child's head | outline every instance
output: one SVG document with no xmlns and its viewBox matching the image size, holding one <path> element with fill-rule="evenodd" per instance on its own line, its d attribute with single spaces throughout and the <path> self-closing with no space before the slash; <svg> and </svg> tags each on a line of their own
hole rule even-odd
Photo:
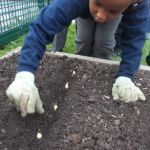
<svg viewBox="0 0 150 150">
<path fill-rule="evenodd" d="M 89 0 L 89 5 L 91 13 L 94 19 L 98 22 L 106 22 L 115 18 L 116 16 L 121 15 L 124 10 L 127 9 L 128 6 L 136 0 Z"/>
</svg>

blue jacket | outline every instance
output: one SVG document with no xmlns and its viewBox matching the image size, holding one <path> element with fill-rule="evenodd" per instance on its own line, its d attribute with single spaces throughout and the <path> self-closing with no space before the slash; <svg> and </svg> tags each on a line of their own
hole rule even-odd
<svg viewBox="0 0 150 150">
<path fill-rule="evenodd" d="M 19 60 L 19 64 L 18 71 L 29 71 L 33 73 L 38 69 L 39 62 L 42 58 L 46 48 L 46 44 L 52 42 L 54 35 L 62 30 L 66 26 L 74 19 L 78 17 L 82 17 L 85 18 L 90 16 L 89 5 L 89 0 L 54 0 L 52 3 L 43 9 L 37 19 L 31 23 L 28 34 L 25 40 L 24 45 L 22 48 L 21 53 Z M 121 47 L 123 52 L 122 53 L 122 60 L 120 64 L 120 68 L 117 76 L 124 76 L 132 78 L 138 69 L 141 61 L 142 50 L 145 40 L 146 26 L 148 13 L 148 9 L 147 0 L 144 0 L 138 4 L 134 6 L 130 6 L 124 13 L 122 20 L 122 36 L 121 34 L 122 42 Z"/>
</svg>

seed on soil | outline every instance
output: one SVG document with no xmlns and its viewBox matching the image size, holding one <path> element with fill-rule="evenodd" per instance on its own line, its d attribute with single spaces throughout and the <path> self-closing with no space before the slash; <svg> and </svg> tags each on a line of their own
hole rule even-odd
<svg viewBox="0 0 150 150">
<path fill-rule="evenodd" d="M 68 81 L 65 85 L 65 89 L 68 89 L 69 88 Z"/>
<path fill-rule="evenodd" d="M 143 90 L 149 90 L 149 88 L 143 88 Z"/>
<path fill-rule="evenodd" d="M 105 100 L 106 99 L 110 99 L 110 96 L 108 96 L 104 95 Z"/>
<path fill-rule="evenodd" d="M 86 81 L 88 78 L 86 74 L 85 73 L 82 77 L 82 80 Z"/>
<path fill-rule="evenodd" d="M 135 110 L 138 115 L 140 115 L 140 110 L 136 107 L 134 107 Z"/>
<path fill-rule="evenodd" d="M 74 71 L 73 70 L 72 75 L 75 75 L 77 73 Z"/>
<path fill-rule="evenodd" d="M 41 139 L 42 137 L 42 135 L 39 131 L 37 134 L 37 139 Z"/>
<path fill-rule="evenodd" d="M 140 115 L 140 111 L 138 110 L 137 109 L 137 114 Z"/>
<path fill-rule="evenodd" d="M 54 106 L 54 107 L 55 112 L 58 108 L 58 105 L 56 103 Z"/>
<path fill-rule="evenodd" d="M 135 82 L 137 86 L 141 86 L 141 83 Z"/>
<path fill-rule="evenodd" d="M 114 115 L 110 115 L 112 116 L 111 117 L 116 118 L 118 117 Z"/>
</svg>

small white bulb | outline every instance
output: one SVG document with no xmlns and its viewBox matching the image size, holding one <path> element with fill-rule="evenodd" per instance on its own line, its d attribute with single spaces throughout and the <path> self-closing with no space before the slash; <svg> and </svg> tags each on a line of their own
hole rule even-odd
<svg viewBox="0 0 150 150">
<path fill-rule="evenodd" d="M 39 131 L 37 134 L 37 139 L 41 139 L 42 137 L 42 135 Z"/>
<path fill-rule="evenodd" d="M 56 103 L 54 106 L 54 107 L 55 112 L 58 108 L 58 105 Z"/>
<path fill-rule="evenodd" d="M 72 74 L 75 75 L 76 72 L 74 70 Z"/>
<path fill-rule="evenodd" d="M 68 89 L 69 85 L 68 86 L 68 81 L 65 86 L 65 89 Z"/>
</svg>

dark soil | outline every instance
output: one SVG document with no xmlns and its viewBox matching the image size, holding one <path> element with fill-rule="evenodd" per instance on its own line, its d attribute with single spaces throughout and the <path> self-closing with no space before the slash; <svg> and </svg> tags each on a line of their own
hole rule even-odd
<svg viewBox="0 0 150 150">
<path fill-rule="evenodd" d="M 16 63 L 17 55 L 13 55 L 13 56 L 0 61 L 0 138 L 0 150 L 150 150 L 150 91 L 149 93 L 150 86 L 150 73 L 145 71 L 140 71 L 135 77 L 136 83 L 145 94 L 147 101 L 144 102 L 140 101 L 130 104 L 118 103 L 112 100 L 111 91 L 112 85 L 114 81 L 117 70 L 117 66 L 110 66 L 99 63 L 95 63 L 64 57 L 59 58 L 46 55 L 40 65 L 36 78 L 36 84 L 39 89 L 41 98 L 44 104 L 45 112 L 43 115 L 30 115 L 25 118 L 21 117 L 19 112 L 10 104 L 6 96 L 5 92 L 8 86 L 14 79 L 16 71 Z M 43 134 L 42 139 L 37 139 L 37 133 L 39 132 Z M 54 112 L 54 105 L 58 104 L 58 109 Z M 68 81 L 69 88 L 65 90 L 65 85 Z M 76 74 L 71 74 L 74 70 Z"/>
</svg>

